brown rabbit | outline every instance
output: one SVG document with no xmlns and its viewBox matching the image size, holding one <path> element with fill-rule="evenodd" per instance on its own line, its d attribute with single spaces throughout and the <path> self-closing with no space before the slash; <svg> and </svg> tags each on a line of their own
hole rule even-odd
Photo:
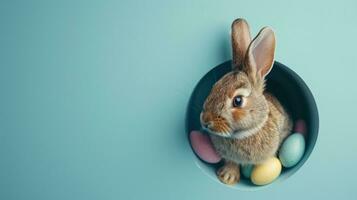
<svg viewBox="0 0 357 200">
<path fill-rule="evenodd" d="M 202 127 L 209 132 L 213 144 L 218 153 L 224 160 L 224 165 L 217 171 L 217 175 L 220 181 L 227 184 L 234 184 L 238 182 L 240 178 L 239 164 L 258 164 L 275 155 L 283 139 L 288 135 L 292 128 L 292 121 L 287 113 L 277 99 L 264 91 L 265 87 L 265 77 L 270 71 L 274 62 L 275 40 L 275 36 L 273 30 L 268 27 L 263 28 L 251 42 L 250 32 L 247 22 L 243 19 L 236 19 L 232 25 L 232 39 L 233 57 L 232 66 L 233 70 L 222 77 L 213 87 L 203 106 L 203 109 L 200 117 Z"/>
</svg>

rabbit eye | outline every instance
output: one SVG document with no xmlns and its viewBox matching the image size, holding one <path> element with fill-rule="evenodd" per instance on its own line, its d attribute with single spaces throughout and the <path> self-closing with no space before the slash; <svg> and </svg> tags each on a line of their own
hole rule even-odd
<svg viewBox="0 0 357 200">
<path fill-rule="evenodd" d="M 240 96 L 235 96 L 233 100 L 233 107 L 242 107 L 243 103 L 243 97 L 239 95 Z"/>
</svg>

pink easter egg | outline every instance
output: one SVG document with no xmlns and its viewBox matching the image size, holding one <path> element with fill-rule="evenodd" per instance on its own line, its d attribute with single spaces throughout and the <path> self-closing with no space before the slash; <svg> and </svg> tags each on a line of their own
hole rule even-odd
<svg viewBox="0 0 357 200">
<path fill-rule="evenodd" d="M 304 135 L 305 137 L 306 135 L 306 124 L 304 120 L 300 119 L 295 122 L 294 132 L 300 133 Z"/>
<path fill-rule="evenodd" d="M 204 161 L 208 163 L 218 163 L 221 159 L 221 158 L 217 153 L 214 148 L 212 143 L 208 135 L 203 133 L 199 131 L 191 131 L 190 135 L 190 139 L 192 147 L 195 153 Z"/>
</svg>

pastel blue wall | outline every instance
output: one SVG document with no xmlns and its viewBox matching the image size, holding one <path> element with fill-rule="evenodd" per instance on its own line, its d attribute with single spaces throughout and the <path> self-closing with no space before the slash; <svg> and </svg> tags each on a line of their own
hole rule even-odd
<svg viewBox="0 0 357 200">
<path fill-rule="evenodd" d="M 357 96 L 356 85 L 357 63 L 356 54 L 357 38 L 356 13 L 357 1 L 314 1 L 302 0 L 293 2 L 283 1 L 194 1 L 188 0 L 170 1 L 158 0 L 154 1 L 104 0 L 94 2 L 84 1 L 45 1 L 1 1 L 0 8 L 0 199 L 8 200 L 119 199 L 263 199 L 306 199 L 310 197 L 330 199 L 350 199 L 356 196 L 357 138 L 355 125 Z M 314 151 L 305 165 L 286 182 L 254 192 L 245 192 L 234 190 L 213 181 L 196 166 L 184 130 L 185 113 L 190 93 L 197 82 L 207 71 L 218 64 L 230 59 L 229 32 L 231 21 L 239 16 L 249 20 L 254 35 L 262 26 L 269 25 L 275 29 L 278 42 L 276 59 L 289 66 L 303 78 L 314 93 L 320 112 L 320 134 Z"/>
</svg>

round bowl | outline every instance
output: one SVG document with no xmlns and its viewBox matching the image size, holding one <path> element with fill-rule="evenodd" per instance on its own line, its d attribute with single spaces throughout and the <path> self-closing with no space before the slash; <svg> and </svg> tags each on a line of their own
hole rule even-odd
<svg viewBox="0 0 357 200">
<path fill-rule="evenodd" d="M 271 185 L 280 183 L 293 174 L 306 162 L 314 148 L 318 135 L 319 121 L 319 117 L 316 103 L 311 92 L 303 80 L 293 71 L 284 65 L 278 62 L 275 62 L 271 72 L 266 77 L 267 82 L 266 86 L 266 90 L 273 94 L 281 103 L 289 113 L 295 123 L 298 120 L 304 120 L 306 125 L 306 131 L 305 136 L 306 146 L 304 154 L 298 164 L 291 168 L 284 168 L 280 176 L 271 184 L 264 186 L 254 186 L 249 180 L 242 178 L 238 184 L 229 187 L 245 190 L 254 190 Z M 201 127 L 199 118 L 203 103 L 210 92 L 212 87 L 222 76 L 231 71 L 231 61 L 227 61 L 217 66 L 208 72 L 198 83 L 194 89 L 189 101 L 186 116 L 186 131 L 189 140 L 189 135 L 192 130 L 201 130 Z M 208 175 L 215 180 L 220 183 L 216 176 L 215 171 L 223 163 L 213 164 L 208 164 L 196 156 L 195 161 L 200 168 Z"/>
</svg>

